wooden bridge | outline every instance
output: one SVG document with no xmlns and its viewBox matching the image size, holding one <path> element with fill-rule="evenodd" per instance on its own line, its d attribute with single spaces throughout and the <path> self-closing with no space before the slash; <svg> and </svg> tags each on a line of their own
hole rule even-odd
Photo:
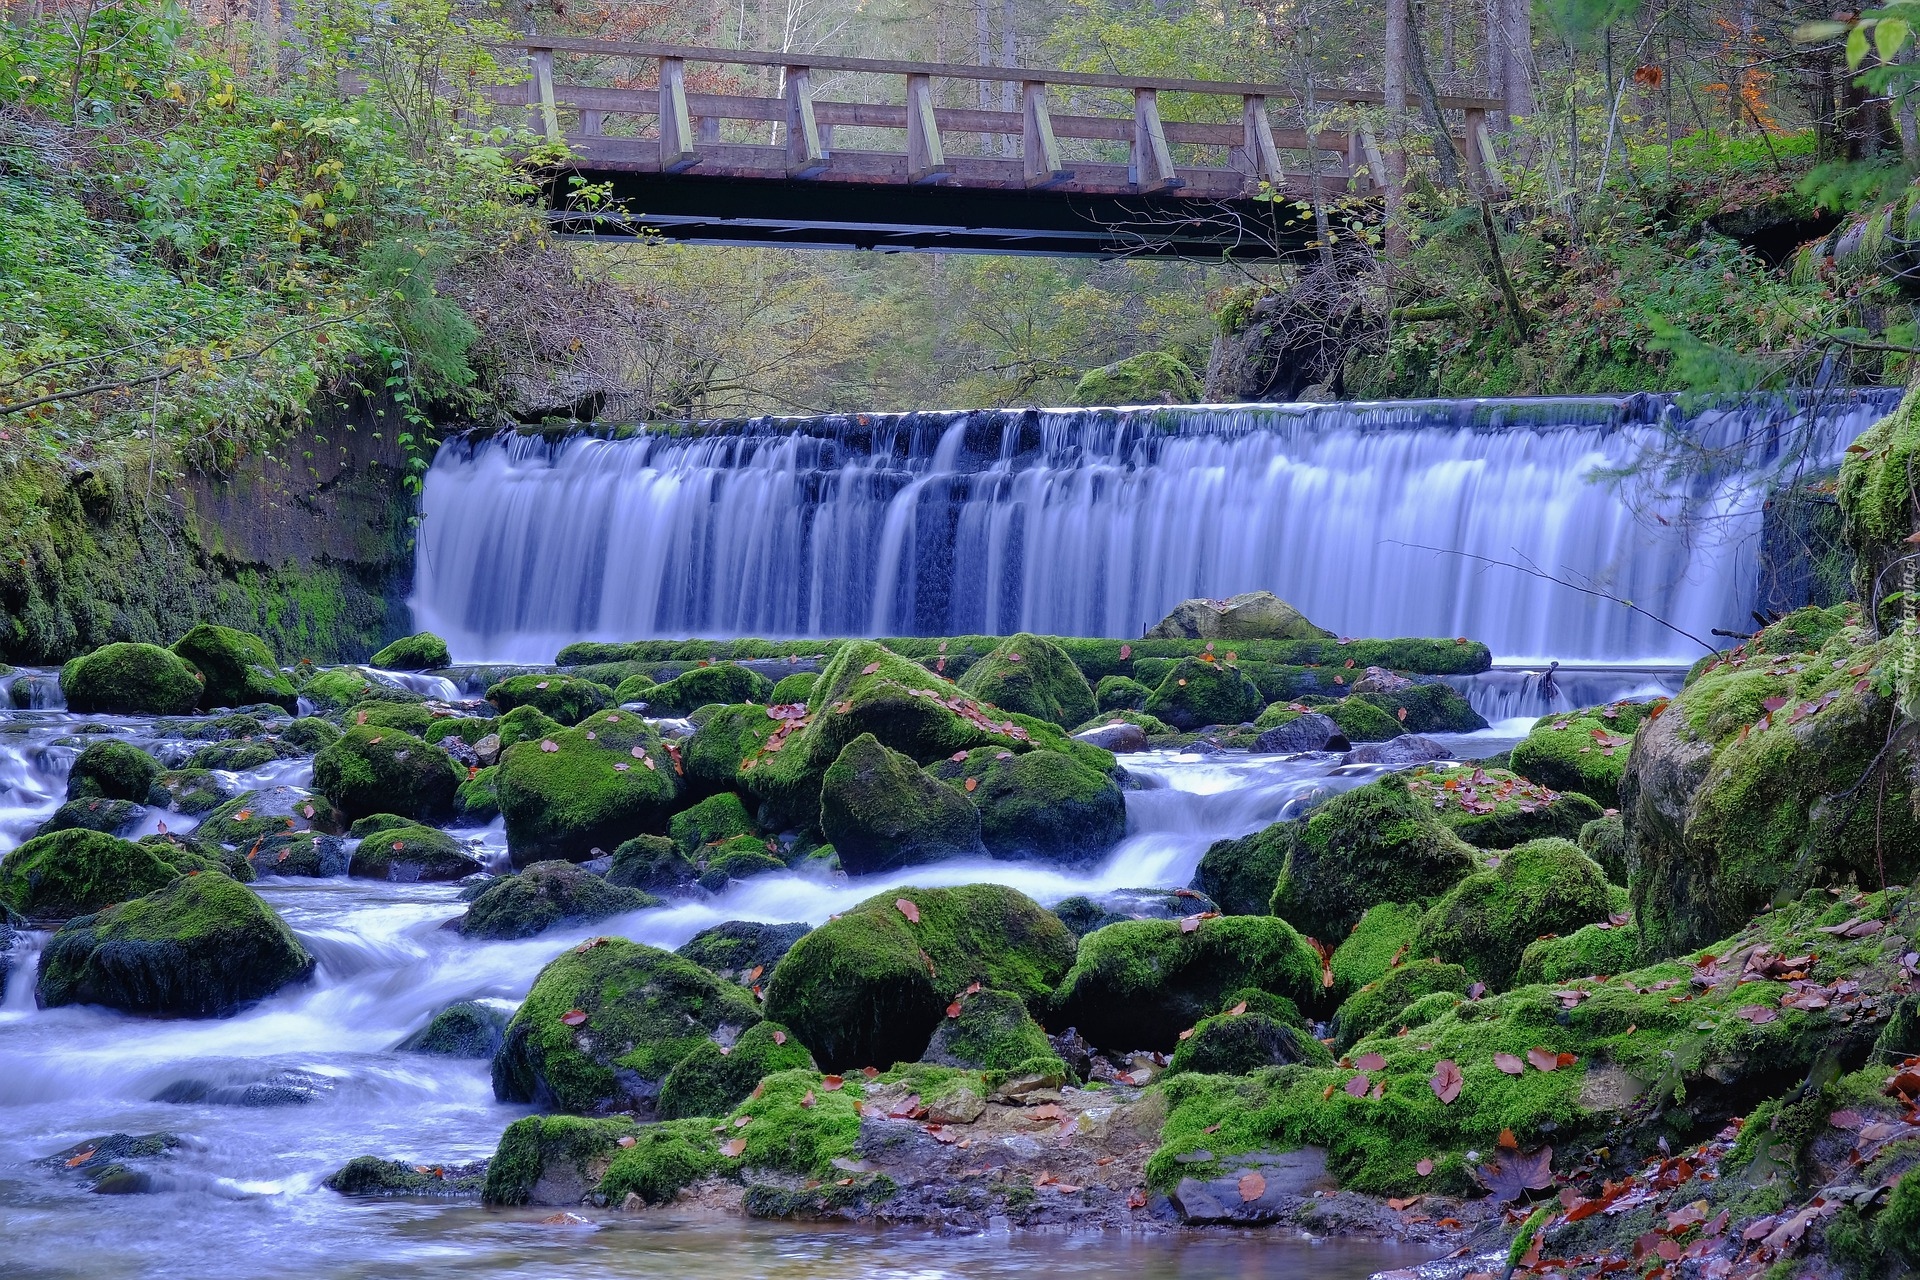
<svg viewBox="0 0 1920 1280">
<path fill-rule="evenodd" d="M 1312 238 L 1311 222 L 1280 198 L 1379 193 L 1390 173 L 1368 122 L 1385 99 L 1381 91 L 1277 85 L 960 65 L 533 36 L 502 50 L 526 58 L 527 82 L 489 91 L 494 103 L 527 108 L 536 131 L 573 149 L 577 169 L 553 183 L 554 221 L 563 233 L 626 236 L 646 231 L 694 243 L 1107 256 L 1125 254 L 1267 258 L 1301 250 Z M 1484 122 L 1499 100 L 1461 97 L 1439 100 L 1475 180 L 1491 172 L 1492 150 Z M 624 215 L 569 211 L 564 196 L 574 175 L 609 188 Z M 1340 118 L 1345 127 L 1313 134 L 1275 125 L 1281 119 Z M 954 81 L 983 103 L 998 95 L 1004 109 L 941 106 L 954 97 Z M 772 93 L 741 92 L 757 80 Z M 837 96 L 815 97 L 824 81 Z"/>
</svg>

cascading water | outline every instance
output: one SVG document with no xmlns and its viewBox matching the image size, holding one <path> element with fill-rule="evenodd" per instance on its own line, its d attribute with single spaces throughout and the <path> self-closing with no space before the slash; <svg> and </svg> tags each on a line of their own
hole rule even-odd
<svg viewBox="0 0 1920 1280">
<path fill-rule="evenodd" d="M 1324 625 L 1350 635 L 1467 635 L 1484 641 L 1504 660 L 1687 663 L 1699 653 L 1680 636 L 1616 604 L 1468 557 L 1523 563 L 1627 597 L 1696 636 L 1743 622 L 1753 601 L 1763 501 L 1785 454 L 1827 464 L 1898 396 L 1860 391 L 1805 401 L 1750 401 L 1689 414 L 1672 398 L 964 413 L 760 420 L 684 434 L 452 441 L 427 474 L 414 606 L 417 623 L 444 636 L 461 660 L 546 661 L 569 640 L 653 637 L 1041 633 L 1134 637 L 1181 599 L 1271 589 Z M 1693 461 L 1655 486 L 1607 483 L 1600 477 L 1676 451 L 1691 447 Z"/>
</svg>

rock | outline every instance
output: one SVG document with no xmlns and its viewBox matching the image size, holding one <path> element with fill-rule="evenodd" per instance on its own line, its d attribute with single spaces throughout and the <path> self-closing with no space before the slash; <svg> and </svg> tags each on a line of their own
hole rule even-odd
<svg viewBox="0 0 1920 1280">
<path fill-rule="evenodd" d="M 61 920 L 84 915 L 159 889 L 178 879 L 179 871 L 159 851 L 100 832 L 75 828 L 34 837 L 0 860 L 0 903 L 31 920 Z"/>
<path fill-rule="evenodd" d="M 1383 742 L 1366 742 L 1346 752 L 1339 761 L 1340 765 L 1365 764 L 1407 765 L 1454 758 L 1449 748 L 1429 738 L 1414 734 L 1404 733 Z"/>
<path fill-rule="evenodd" d="M 458 736 L 450 734 L 438 739 L 435 744 L 451 758 L 456 764 L 465 769 L 476 770 L 482 765 L 475 749 Z"/>
<path fill-rule="evenodd" d="M 163 1132 L 140 1135 L 117 1133 L 89 1138 L 34 1162 L 57 1175 L 77 1177 L 86 1182 L 89 1190 L 97 1194 L 144 1194 L 169 1188 L 171 1180 L 149 1166 L 170 1156 L 185 1144 L 179 1136 Z"/>
<path fill-rule="evenodd" d="M 1287 853 L 1270 902 L 1270 909 L 1308 935 L 1325 940 L 1344 938 L 1367 910 L 1378 903 L 1424 900 L 1446 892 L 1475 869 L 1473 851 L 1416 801 L 1401 778 L 1389 776 L 1337 796 L 1303 820 L 1284 825 L 1293 831 L 1293 846 Z"/>
<path fill-rule="evenodd" d="M 959 994 L 935 1029 L 921 1061 L 942 1066 L 1025 1073 L 1027 1065 L 1038 1059 L 1052 1061 L 1055 1057 L 1050 1041 L 1018 995 L 984 988 L 977 992 Z"/>
<path fill-rule="evenodd" d="M 261 1069 L 248 1062 L 224 1068 L 214 1067 L 216 1074 L 181 1078 L 170 1082 L 152 1096 L 151 1101 L 173 1105 L 227 1106 L 254 1109 L 304 1105 L 330 1095 L 335 1084 L 328 1076 L 296 1069 Z"/>
<path fill-rule="evenodd" d="M 1410 954 L 1426 904 L 1417 901 L 1409 903 L 1383 902 L 1370 907 L 1334 951 L 1329 964 L 1333 979 L 1332 999 L 1342 1001 L 1359 989 L 1384 977 Z"/>
<path fill-rule="evenodd" d="M 293 720 L 279 733 L 282 741 L 302 751 L 316 753 L 338 739 L 342 733 L 339 728 L 317 717 L 302 717 Z"/>
<path fill-rule="evenodd" d="M 1552 790 L 1584 794 L 1607 809 L 1620 806 L 1620 788 L 1636 732 L 1650 709 L 1650 704 L 1626 702 L 1540 718 L 1524 740 L 1512 748 L 1511 765 L 1514 771 Z"/>
<path fill-rule="evenodd" d="M 669 1071 L 661 1087 L 656 1109 L 662 1120 L 725 1116 L 747 1097 L 764 1078 L 782 1070 L 815 1070 L 814 1061 L 796 1037 L 774 1022 L 761 1022 L 747 1029 L 727 1047 L 709 1039 L 698 1044 Z"/>
<path fill-rule="evenodd" d="M 316 755 L 313 767 L 314 789 L 349 819 L 372 813 L 389 813 L 417 819 L 442 818 L 452 813 L 455 792 L 464 774 L 443 750 L 397 729 L 358 726 L 348 729 L 341 738 Z"/>
<path fill-rule="evenodd" d="M 304 753 L 290 745 L 266 739 L 251 741 L 232 741 L 213 743 L 198 750 L 184 762 L 186 768 L 198 770 L 214 770 L 245 772 L 259 769 L 279 759 L 296 758 Z"/>
<path fill-rule="evenodd" d="M 181 873 L 198 870 L 221 871 L 242 884 L 252 883 L 255 878 L 254 868 L 241 851 L 227 849 L 215 843 L 199 839 L 197 833 L 185 836 L 175 833 L 160 833 L 141 838 L 137 843 L 143 847 L 153 850 L 162 860 L 170 863 Z"/>
<path fill-rule="evenodd" d="M 1237 595 L 1225 600 L 1192 599 L 1183 602 L 1143 635 L 1147 639 L 1242 640 L 1260 639 L 1281 640 L 1332 639 L 1334 634 L 1312 625 L 1300 612 L 1268 591 L 1258 591 Z"/>
<path fill-rule="evenodd" d="M 1190 367 L 1171 352 L 1154 350 L 1141 352 L 1085 373 L 1078 381 L 1074 393 L 1074 402 L 1083 405 L 1131 405 L 1192 403 L 1200 398 L 1200 382 Z"/>
<path fill-rule="evenodd" d="M 464 824 L 483 825 L 498 817 L 500 812 L 497 786 L 498 772 L 495 765 L 471 771 L 471 775 L 460 782 L 455 791 L 454 817 Z"/>
<path fill-rule="evenodd" d="M 1081 730 L 1072 735 L 1074 739 L 1118 754 L 1138 752 L 1148 749 L 1149 744 L 1145 731 L 1138 726 L 1124 721 L 1115 721 L 1092 729 Z"/>
<path fill-rule="evenodd" d="M 1067 755 L 1045 749 L 1018 754 L 990 748 L 977 748 L 960 760 L 943 760 L 928 766 L 926 772 L 960 791 L 979 812 L 980 840 L 992 857 L 1063 863 L 1088 862 L 1102 855 L 1125 836 L 1126 828 L 1125 801 L 1119 786 L 1111 777 Z M 835 846 L 845 860 L 844 846 L 834 839 Z"/>
<path fill-rule="evenodd" d="M 728 1044 L 762 1018 L 751 994 L 668 952 L 616 938 L 601 938 L 568 950 L 544 968 L 507 1029 L 505 1044 L 492 1066 L 494 1092 L 501 1101 L 541 1104 L 584 1115 L 616 1109 L 652 1113 L 664 1077 L 683 1057 L 711 1038 Z"/>
<path fill-rule="evenodd" d="M 913 1061 L 921 1056 L 954 994 L 977 980 L 984 987 L 1011 992 L 1032 1006 L 1043 1000 L 1072 964 L 1075 939 L 1059 919 L 1019 892 L 997 885 L 977 884 L 951 888 L 891 890 L 860 904 L 799 939 L 778 964 L 765 988 L 767 1017 L 792 1029 L 826 1071 L 839 1071 Z M 897 903 L 907 902 L 916 921 Z"/>
<path fill-rule="evenodd" d="M 700 873 L 699 868 L 677 849 L 673 841 L 664 836 L 642 835 L 621 843 L 616 849 L 605 877 L 610 884 L 656 894 L 687 888 L 695 882 Z"/>
<path fill-rule="evenodd" d="M 536 707 L 521 706 L 497 718 L 495 728 L 501 751 L 525 741 L 536 741 L 550 736 L 566 727 Z"/>
<path fill-rule="evenodd" d="M 803 922 L 774 924 L 746 921 L 729 921 L 703 930 L 676 950 L 676 954 L 695 963 L 726 980 L 750 987 L 758 985 L 771 974 L 779 961 L 811 927 Z"/>
<path fill-rule="evenodd" d="M 1005 638 L 964 672 L 958 681 L 959 687 L 979 699 L 1009 712 L 1017 712 L 1069 728 L 1091 718 L 1097 710 L 1092 689 L 1065 650 L 1051 640 L 1024 632 Z"/>
<path fill-rule="evenodd" d="M 67 795 L 70 800 L 101 798 L 131 801 L 141 804 L 148 804 L 161 771 L 158 763 L 149 754 L 126 742 L 111 738 L 91 743 L 76 757 L 69 774 Z"/>
<path fill-rule="evenodd" d="M 261 638 L 245 631 L 204 623 L 194 627 L 172 646 L 173 652 L 197 669 L 206 681 L 199 704 L 206 709 L 271 704 L 293 714 L 298 710 L 298 696 L 291 680 L 281 672 L 274 654 Z"/>
<path fill-rule="evenodd" d="M 634 712 L 614 710 L 596 713 L 575 728 L 556 730 L 542 739 L 517 742 L 504 751 L 496 780 L 500 809 L 505 820 L 509 851 L 516 868 L 547 860 L 586 861 L 640 833 L 665 831 L 682 790 L 679 763 L 649 724 Z"/>
<path fill-rule="evenodd" d="M 1432 957 L 1389 968 L 1345 997 L 1333 1019 L 1337 1047 L 1343 1051 L 1360 1041 L 1376 1034 L 1390 1034 L 1406 1021 L 1402 1012 L 1422 997 L 1442 992 L 1461 997 L 1470 989 L 1474 979 L 1464 968 Z"/>
<path fill-rule="evenodd" d="M 1263 730 L 1277 726 L 1294 716 L 1311 712 L 1324 715 L 1333 721 L 1350 743 L 1382 742 L 1401 735 L 1404 727 L 1394 715 L 1362 699 L 1307 694 L 1290 703 L 1273 703 L 1255 722 L 1255 728 Z"/>
<path fill-rule="evenodd" d="M 245 855 L 257 874 L 283 877 L 327 878 L 347 875 L 352 861 L 345 840 L 332 835 L 308 831 L 270 834 L 261 838 L 248 848 Z"/>
<path fill-rule="evenodd" d="M 1221 658 L 1210 661 L 1189 657 L 1177 662 L 1148 699 L 1143 711 L 1187 732 L 1209 725 L 1236 725 L 1253 720 L 1266 704 L 1254 682 L 1234 663 Z"/>
<path fill-rule="evenodd" d="M 479 1197 L 485 1182 L 486 1162 L 474 1162 L 462 1165 L 421 1165 L 365 1155 L 355 1158 L 321 1184 L 342 1195 L 358 1198 L 394 1198 L 398 1197 L 453 1198 Z"/>
<path fill-rule="evenodd" d="M 1328 1172 L 1326 1150 L 1309 1146 L 1292 1152 L 1252 1153 L 1231 1158 L 1219 1174 L 1210 1178 L 1182 1177 L 1168 1198 L 1184 1223 L 1247 1226 L 1267 1226 L 1283 1220 L 1315 1193 L 1337 1189 L 1339 1181 Z M 1257 1194 L 1249 1198 L 1246 1191 L 1257 1186 Z M 1248 1175 L 1258 1175 L 1257 1185 Z"/>
<path fill-rule="evenodd" d="M 669 834 L 680 851 L 689 858 L 696 857 L 703 846 L 719 844 L 738 836 L 752 836 L 755 831 L 754 823 L 740 797 L 734 792 L 720 792 L 673 816 L 669 828 Z"/>
<path fill-rule="evenodd" d="M 1416 687 L 1416 683 L 1413 679 L 1378 666 L 1367 666 L 1361 676 L 1353 681 L 1350 687 L 1352 693 L 1383 693 L 1390 694 Z"/>
<path fill-rule="evenodd" d="M 398 1051 L 461 1059 L 491 1059 L 502 1045 L 509 1014 L 491 1004 L 472 1000 L 462 1000 L 441 1009 L 424 1028 L 408 1036 L 396 1047 Z"/>
<path fill-rule="evenodd" d="M 200 838 L 230 845 L 249 845 L 263 836 L 316 830 L 332 834 L 345 830 L 345 819 L 324 799 L 292 786 L 279 786 L 244 792 L 214 809 L 194 832 Z"/>
<path fill-rule="evenodd" d="M 458 880 L 483 870 L 481 862 L 450 836 L 437 829 L 409 823 L 365 836 L 353 855 L 347 873 L 357 878 L 402 882 Z"/>
<path fill-rule="evenodd" d="M 1151 686 L 1126 676 L 1110 675 L 1101 678 L 1094 690 L 1097 712 L 1109 712 L 1121 710 L 1140 710 L 1153 692 Z"/>
<path fill-rule="evenodd" d="M 964 794 L 922 773 L 912 758 L 882 745 L 871 733 L 853 739 L 823 775 L 819 819 L 821 833 L 833 844 L 849 874 L 865 874 L 960 857 L 985 856 L 980 815 Z"/>
<path fill-rule="evenodd" d="M 620 680 L 614 691 L 613 699 L 615 703 L 623 706 L 638 703 L 647 703 L 651 693 L 657 686 L 657 682 L 646 674 L 635 673 Z"/>
<path fill-rule="evenodd" d="M 402 703 L 375 701 L 352 705 L 344 714 L 344 723 L 348 727 L 393 728 L 423 740 L 434 741 L 444 735 L 452 719 L 445 711 L 435 709 L 446 705 L 421 702 Z"/>
<path fill-rule="evenodd" d="M 718 1170 L 720 1163 L 711 1135 L 699 1134 L 693 1124 L 684 1121 L 638 1126 L 629 1118 L 583 1119 L 570 1116 L 528 1116 L 509 1125 L 487 1170 L 482 1199 L 489 1205 L 544 1205 L 577 1207 L 585 1203 L 622 1203 L 630 1190 L 639 1204 L 668 1202 L 682 1185 Z M 616 1181 L 610 1172 L 618 1164 L 626 1175 Z"/>
<path fill-rule="evenodd" d="M 451 654 L 444 640 L 430 632 L 421 632 L 394 641 L 374 654 L 369 661 L 373 667 L 387 670 L 418 671 L 441 669 L 451 665 Z"/>
<path fill-rule="evenodd" d="M 368 702 L 399 704 L 414 704 L 426 702 L 424 696 L 381 680 L 362 668 L 349 666 L 318 671 L 299 686 L 299 693 L 323 713 L 342 713 L 358 704 Z"/>
<path fill-rule="evenodd" d="M 503 747 L 502 739 L 498 733 L 490 733 L 483 736 L 473 744 L 473 750 L 478 764 L 483 768 L 491 767 L 497 763 Z"/>
<path fill-rule="evenodd" d="M 81 714 L 97 713 L 139 715 L 188 715 L 200 705 L 204 679 L 191 665 L 171 651 L 152 644 L 114 642 L 66 664 L 60 672 L 60 684 L 69 709 Z"/>
<path fill-rule="evenodd" d="M 660 900 L 635 889 L 618 887 L 587 871 L 563 860 L 534 863 L 514 875 L 504 876 L 489 883 L 460 920 L 459 931 L 465 936 L 490 940 L 509 940 L 530 937 L 560 925 L 596 922 L 658 905 Z"/>
<path fill-rule="evenodd" d="M 1630 884 L 1632 866 L 1629 843 L 1621 816 L 1616 814 L 1593 818 L 1578 830 L 1577 842 L 1583 852 L 1601 866 L 1611 884 L 1624 886 Z"/>
<path fill-rule="evenodd" d="M 34 831 L 36 835 L 75 829 L 87 830 L 120 836 L 130 835 L 141 825 L 147 814 L 145 806 L 122 800 L 91 799 L 71 801 L 63 805 Z"/>
<path fill-rule="evenodd" d="M 68 922 L 47 944 L 40 970 L 37 995 L 43 1008 L 77 1003 L 102 1004 L 134 1013 L 197 1017 L 222 1016 L 310 975 L 315 964 L 280 918 L 252 892 L 222 874 L 186 875 L 147 895 Z"/>
<path fill-rule="evenodd" d="M 1219 905 L 1220 910 L 1229 915 L 1267 915 L 1276 884 L 1297 839 L 1298 823 L 1281 821 L 1242 838 L 1217 841 L 1210 845 L 1198 864 L 1193 886 Z"/>
<path fill-rule="evenodd" d="M 646 690 L 644 696 L 650 714 L 658 716 L 684 715 L 701 706 L 713 704 L 771 703 L 773 682 L 750 668 L 731 663 L 717 663 L 709 666 L 689 668 L 673 679 Z"/>
<path fill-rule="evenodd" d="M 1093 1044 L 1114 1051 L 1148 1050 L 1171 1052 L 1178 1046 L 1178 1035 L 1218 1009 L 1222 995 L 1249 986 L 1286 997 L 1305 1009 L 1318 1000 L 1321 964 L 1314 950 L 1284 920 L 1257 916 L 1227 916 L 1199 920 L 1190 929 L 1185 921 L 1137 920 L 1110 925 L 1082 938 L 1074 965 L 1055 993 L 1047 1023 L 1057 1027 L 1073 1026 Z"/>
<path fill-rule="evenodd" d="M 819 672 L 796 672 L 776 681 L 769 697 L 770 705 L 795 705 L 809 702 L 818 684 Z"/>
<path fill-rule="evenodd" d="M 1610 908 L 1605 874 L 1572 843 L 1563 839 L 1540 839 L 1506 851 L 1497 868 L 1473 873 L 1440 898 L 1423 918 L 1412 948 L 1415 955 L 1435 955 L 1457 964 L 1492 987 L 1504 987 L 1513 978 L 1527 944 L 1544 933 L 1571 933 L 1582 925 L 1607 918 Z"/>
<path fill-rule="evenodd" d="M 1265 730 L 1256 738 L 1252 750 L 1259 753 L 1285 753 L 1350 750 L 1350 744 L 1340 726 L 1328 716 L 1314 711 L 1295 715 L 1282 723 Z"/>
<path fill-rule="evenodd" d="M 1486 849 L 1501 849 L 1548 836 L 1574 839 L 1588 823 L 1603 817 L 1599 805 L 1578 792 L 1559 793 L 1534 784 L 1508 770 L 1476 768 L 1417 769 L 1407 775 L 1408 788 L 1415 799 L 1430 808 L 1438 820 L 1473 845 Z"/>
<path fill-rule="evenodd" d="M 576 725 L 593 713 L 607 709 L 613 702 L 612 693 L 602 685 L 570 676 L 529 674 L 509 677 L 486 689 L 486 699 L 505 713 L 523 707 L 532 707 L 563 725 Z"/>
<path fill-rule="evenodd" d="M 1244 1075 L 1263 1067 L 1302 1063 L 1313 1066 L 1331 1065 L 1332 1060 L 1325 1047 L 1306 1032 L 1268 1014 L 1249 1010 L 1239 1014 L 1224 1013 L 1200 1020 L 1177 1046 L 1168 1068 L 1171 1073 L 1191 1071 L 1223 1075 Z"/>
<path fill-rule="evenodd" d="M 1633 967 L 1640 953 L 1640 930 L 1632 922 L 1616 925 L 1607 920 L 1582 926 L 1566 936 L 1541 937 L 1527 944 L 1521 956 L 1514 983 L 1563 983 L 1597 975 L 1609 975 L 1626 971 Z"/>
</svg>

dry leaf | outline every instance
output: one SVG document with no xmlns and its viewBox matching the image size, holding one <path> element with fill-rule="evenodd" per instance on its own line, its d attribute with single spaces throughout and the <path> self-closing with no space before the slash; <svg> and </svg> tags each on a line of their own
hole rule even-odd
<svg viewBox="0 0 1920 1280">
<path fill-rule="evenodd" d="M 1434 1073 L 1429 1082 L 1431 1089 L 1443 1104 L 1450 1104 L 1458 1097 L 1464 1082 L 1463 1077 L 1456 1063 L 1449 1059 L 1442 1059 L 1435 1066 Z"/>
<path fill-rule="evenodd" d="M 1432 1172 L 1434 1167 L 1432 1159 L 1423 1158 L 1415 1164 L 1416 1171 L 1421 1177 L 1429 1176 Z"/>
<path fill-rule="evenodd" d="M 1266 1191 L 1266 1181 L 1261 1173 L 1249 1171 L 1240 1176 L 1237 1186 L 1242 1203 L 1258 1200 Z"/>
<path fill-rule="evenodd" d="M 1383 1056 L 1377 1052 L 1370 1052 L 1360 1056 L 1354 1063 L 1356 1069 L 1367 1072 L 1381 1071 L 1386 1065 L 1386 1061 Z"/>
<path fill-rule="evenodd" d="M 894 905 L 907 920 L 912 923 L 920 923 L 920 913 L 916 904 L 910 900 L 903 897 L 896 900 Z"/>
<path fill-rule="evenodd" d="M 729 1158 L 737 1158 L 744 1153 L 748 1142 L 743 1138 L 736 1138 L 720 1144 L 720 1151 L 723 1156 Z"/>
<path fill-rule="evenodd" d="M 880 668 L 880 662 L 876 661 L 866 665 L 861 671 L 861 675 L 870 675 L 876 673 Z"/>
<path fill-rule="evenodd" d="M 1356 1074 L 1345 1082 L 1342 1090 L 1350 1096 L 1356 1098 L 1364 1097 L 1370 1088 L 1371 1082 L 1368 1076 L 1361 1074 Z"/>
<path fill-rule="evenodd" d="M 1557 1053 L 1543 1048 L 1535 1047 L 1528 1050 L 1526 1055 L 1527 1059 L 1537 1070 L 1549 1072 L 1555 1070 L 1559 1065 Z"/>
<path fill-rule="evenodd" d="M 1501 1072 L 1509 1075 L 1516 1076 L 1523 1074 L 1526 1065 L 1518 1056 L 1503 1052 L 1494 1054 L 1493 1062 Z"/>
<path fill-rule="evenodd" d="M 560 1020 L 567 1026 L 577 1027 L 587 1022 L 588 1014 L 584 1011 L 576 1008 L 568 1011 L 562 1015 Z"/>
</svg>

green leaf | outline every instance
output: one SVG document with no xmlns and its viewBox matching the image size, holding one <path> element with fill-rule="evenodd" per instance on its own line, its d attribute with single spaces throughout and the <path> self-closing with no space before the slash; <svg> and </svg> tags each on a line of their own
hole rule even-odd
<svg viewBox="0 0 1920 1280">
<path fill-rule="evenodd" d="M 1892 62 L 1906 41 L 1911 31 L 1909 21 L 1899 18 L 1886 18 L 1878 21 L 1874 31 L 1875 48 L 1881 62 Z"/>
<path fill-rule="evenodd" d="M 1794 29 L 1791 39 L 1797 44 L 1818 44 L 1842 37 L 1851 29 L 1850 24 L 1841 21 L 1823 20 L 1803 23 Z"/>
<path fill-rule="evenodd" d="M 1866 25 L 1857 25 L 1849 32 L 1846 43 L 1846 57 L 1850 69 L 1857 69 L 1867 55 L 1869 44 Z"/>
</svg>

